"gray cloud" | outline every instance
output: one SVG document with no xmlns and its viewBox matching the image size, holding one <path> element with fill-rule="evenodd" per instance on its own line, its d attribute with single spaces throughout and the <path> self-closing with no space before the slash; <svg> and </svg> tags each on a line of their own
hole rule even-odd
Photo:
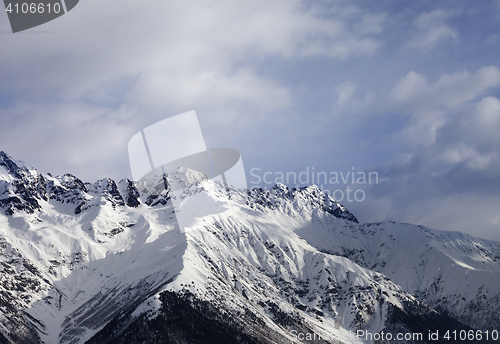
<svg viewBox="0 0 500 344">
<path fill-rule="evenodd" d="M 367 220 L 373 221 L 390 219 L 421 224 L 436 228 L 446 228 L 498 240 L 500 236 L 500 218 L 497 210 L 500 203 L 500 140 L 497 134 L 500 129 L 500 100 L 495 97 L 484 97 L 444 116 L 439 119 L 439 127 L 435 132 L 433 142 L 420 145 L 415 149 L 402 155 L 400 160 L 384 166 L 374 168 L 384 181 L 377 185 L 371 185 L 367 191 L 369 199 L 364 205 L 354 205 L 361 208 L 376 204 L 375 209 L 366 210 Z"/>
</svg>

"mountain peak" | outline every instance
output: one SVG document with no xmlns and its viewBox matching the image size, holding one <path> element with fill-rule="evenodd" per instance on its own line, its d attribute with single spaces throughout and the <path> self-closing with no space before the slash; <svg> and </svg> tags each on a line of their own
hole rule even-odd
<svg viewBox="0 0 500 344">
<path fill-rule="evenodd" d="M 22 178 L 22 175 L 20 174 L 20 170 L 24 169 L 25 170 L 33 170 L 35 169 L 31 166 L 22 161 L 16 160 L 14 159 L 9 155 L 3 151 L 0 151 L 0 166 L 3 166 L 8 174 L 13 177 L 16 178 Z"/>
<path fill-rule="evenodd" d="M 167 174 L 170 181 L 174 189 L 179 189 L 188 188 L 201 182 L 208 180 L 207 176 L 201 172 L 185 167 L 179 167 Z"/>
<path fill-rule="evenodd" d="M 3 151 L 0 151 L 0 166 L 3 166 L 6 170 L 7 173 L 14 177 L 19 177 L 18 173 L 19 167 L 16 163 L 8 154 Z"/>
</svg>

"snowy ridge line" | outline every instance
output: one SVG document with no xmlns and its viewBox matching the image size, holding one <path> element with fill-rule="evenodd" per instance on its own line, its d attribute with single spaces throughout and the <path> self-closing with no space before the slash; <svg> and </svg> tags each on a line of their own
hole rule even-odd
<svg viewBox="0 0 500 344">
<path fill-rule="evenodd" d="M 199 174 L 190 175 L 187 179 L 183 180 L 187 172 L 183 168 L 164 176 L 155 176 L 145 181 L 135 182 L 125 179 L 117 183 L 111 179 L 106 178 L 93 183 L 85 183 L 76 177 L 70 174 L 54 177 L 49 174 L 45 175 L 37 171 L 28 165 L 15 161 L 4 152 L 0 152 L 0 187 L 1 192 L 0 205 L 8 216 L 18 211 L 23 211 L 31 214 L 41 209 L 40 201 L 55 200 L 64 204 L 74 204 L 76 215 L 89 208 L 100 204 L 102 198 L 112 203 L 113 207 L 119 207 L 123 206 L 136 207 L 143 203 L 149 206 L 166 205 L 170 196 L 170 184 L 179 183 L 186 188 L 186 197 L 203 189 L 200 182 L 209 180 L 206 176 Z M 283 211 L 287 211 L 290 203 L 295 204 L 305 202 L 309 208 L 325 211 L 337 217 L 343 218 L 358 223 L 357 218 L 343 206 L 314 186 L 289 189 L 284 184 L 278 184 L 270 190 L 261 189 L 243 190 L 230 189 L 229 193 L 215 181 L 210 191 L 217 196 L 228 197 L 241 204 L 245 204 L 261 210 L 279 208 Z"/>
</svg>

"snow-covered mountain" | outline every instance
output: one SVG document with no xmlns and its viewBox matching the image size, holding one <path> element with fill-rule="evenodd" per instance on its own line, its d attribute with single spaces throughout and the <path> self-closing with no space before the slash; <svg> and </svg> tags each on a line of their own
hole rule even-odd
<svg viewBox="0 0 500 344">
<path fill-rule="evenodd" d="M 500 298 L 500 244 L 460 234 L 395 223 L 359 224 L 355 216 L 315 186 L 291 190 L 281 184 L 270 190 L 229 190 L 194 171 L 179 169 L 166 176 L 156 176 L 139 183 L 104 179 L 90 185 L 69 174 L 57 177 L 43 174 L 0 151 L 0 343 L 300 343 L 310 339 L 315 343 L 388 343 L 457 342 L 443 339 L 446 330 L 498 330 Z M 169 199 L 171 185 L 180 184 L 185 188 L 182 211 L 194 212 L 190 230 L 180 231 Z M 378 340 L 354 335 L 360 329 L 370 334 L 385 333 L 423 334 L 423 340 Z M 427 342 L 429 331 L 438 332 L 442 339 Z M 209 204 L 210 212 L 204 212 L 188 204 Z"/>
</svg>

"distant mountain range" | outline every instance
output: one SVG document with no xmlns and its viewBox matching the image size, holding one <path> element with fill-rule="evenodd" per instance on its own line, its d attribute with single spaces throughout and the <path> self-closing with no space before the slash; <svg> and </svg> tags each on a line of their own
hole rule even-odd
<svg viewBox="0 0 500 344">
<path fill-rule="evenodd" d="M 44 174 L 0 151 L 0 343 L 479 343 L 492 343 L 500 340 L 500 243 L 476 238 L 457 232 L 440 231 L 414 225 L 390 222 L 362 224 L 343 206 L 314 186 L 291 190 L 280 183 L 271 189 L 230 190 L 194 171 L 180 168 L 168 174 L 137 183 L 129 180 L 115 181 L 106 179 L 87 184 L 73 175 L 55 176 Z M 181 183 L 185 188 L 182 211 L 193 211 L 194 222 L 188 230 L 180 231 L 170 200 L 172 183 Z M 210 204 L 210 212 L 193 208 L 193 204 Z"/>
</svg>

